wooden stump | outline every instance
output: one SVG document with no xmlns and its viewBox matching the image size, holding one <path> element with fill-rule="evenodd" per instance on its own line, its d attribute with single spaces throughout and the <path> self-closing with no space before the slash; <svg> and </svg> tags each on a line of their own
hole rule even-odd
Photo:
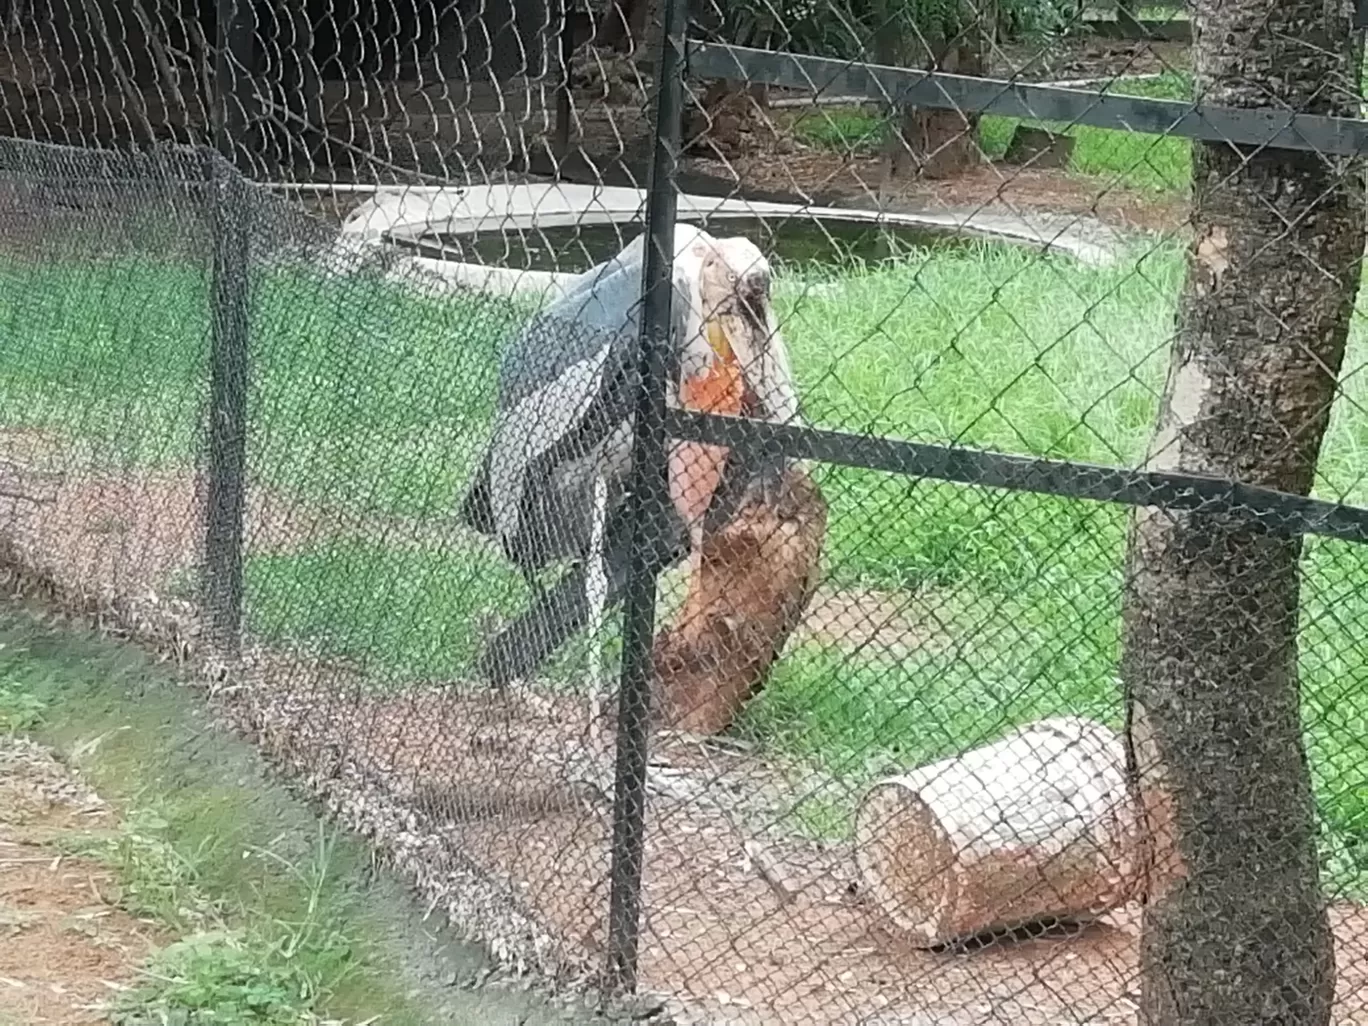
<svg viewBox="0 0 1368 1026">
<path fill-rule="evenodd" d="M 689 154 L 728 160 L 760 151 L 792 152 L 795 147 L 791 137 L 778 131 L 765 112 L 766 107 L 757 97 L 753 88 L 742 81 L 716 80 L 710 84 L 698 99 L 689 103 L 684 116 L 683 135 L 684 151 Z"/>
<path fill-rule="evenodd" d="M 857 812 L 856 858 L 866 886 L 889 919 L 917 946 L 930 947 L 1049 921 L 1088 921 L 1132 899 L 1143 879 L 1143 853 L 1138 819 L 1126 781 L 1123 741 L 1103 725 L 1076 717 L 1037 722 L 985 747 L 874 784 Z"/>
<path fill-rule="evenodd" d="M 885 165 L 885 183 L 915 176 L 936 180 L 956 177 L 982 162 L 982 152 L 977 143 L 977 121 L 954 110 L 913 109 L 904 113 L 899 127 L 889 142 L 889 158 Z"/>
<path fill-rule="evenodd" d="M 1073 153 L 1075 141 L 1073 136 L 1053 133 L 1041 128 L 1018 124 L 1003 157 L 1005 163 L 1033 167 L 1038 169 L 1067 168 Z"/>
<path fill-rule="evenodd" d="M 760 691 L 774 661 L 802 615 L 814 591 L 827 518 L 827 506 L 817 486 L 804 471 L 794 466 L 785 475 L 780 499 L 771 506 L 754 497 L 743 505 L 731 522 L 704 542 L 677 622 L 657 636 L 653 655 L 659 710 L 664 725 L 689 733 L 709 735 L 725 731 L 748 700 Z"/>
</svg>

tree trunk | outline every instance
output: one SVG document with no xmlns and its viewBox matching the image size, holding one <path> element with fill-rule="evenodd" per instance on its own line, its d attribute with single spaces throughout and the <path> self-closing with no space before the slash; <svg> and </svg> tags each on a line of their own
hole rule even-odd
<svg viewBox="0 0 1368 1026">
<path fill-rule="evenodd" d="M 1228 517 L 1138 509 L 1129 540 L 1123 667 L 1131 725 L 1129 740 L 1140 794 L 1153 835 L 1176 835 L 1176 858 L 1151 863 L 1142 940 L 1142 1022 L 1156 1026 L 1326 1025 L 1334 987 L 1334 957 L 1320 889 L 1313 800 L 1300 723 L 1297 654 L 1300 543 Z M 1245 155 L 1226 145 L 1195 143 L 1193 243 L 1167 380 L 1147 466 L 1229 478 L 1300 494 L 1309 492 L 1342 360 L 1364 247 L 1364 192 L 1358 164 L 1311 153 L 1266 150 Z M 1211 105 L 1355 116 L 1358 102 L 1356 50 L 1345 0 L 1196 0 L 1195 92 Z"/>
<path fill-rule="evenodd" d="M 658 33 L 663 16 L 662 0 L 610 0 L 604 19 L 597 28 L 593 41 L 593 46 L 611 49 L 635 55 L 648 51 L 651 43 Z"/>
<path fill-rule="evenodd" d="M 932 179 L 944 179 L 956 176 L 979 162 L 980 152 L 977 142 L 978 114 L 940 109 L 909 108 L 903 112 L 899 130 L 893 143 L 889 176 L 895 180 L 919 176 Z M 954 47 L 930 66 L 939 71 L 970 75 L 982 75 L 982 57 L 970 49 Z"/>
<path fill-rule="evenodd" d="M 958 6 L 958 30 L 942 37 L 930 23 L 919 25 L 909 22 L 906 16 L 895 13 L 875 39 L 878 62 L 950 73 L 978 76 L 985 74 L 996 14 L 967 1 Z M 899 112 L 899 126 L 890 140 L 886 176 L 889 181 L 915 177 L 950 178 L 979 163 L 981 155 L 977 140 L 978 114 L 951 110 L 908 107 Z"/>
</svg>

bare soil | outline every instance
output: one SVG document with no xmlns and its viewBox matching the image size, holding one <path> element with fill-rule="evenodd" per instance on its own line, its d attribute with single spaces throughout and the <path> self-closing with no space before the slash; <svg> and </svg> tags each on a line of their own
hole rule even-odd
<svg viewBox="0 0 1368 1026">
<path fill-rule="evenodd" d="M 908 180 L 885 186 L 884 156 L 874 153 L 844 154 L 798 142 L 791 127 L 803 114 L 802 110 L 770 110 L 763 114 L 763 128 L 747 132 L 735 155 L 724 157 L 699 149 L 681 160 L 682 175 L 701 175 L 718 191 L 817 205 L 847 206 L 905 212 L 966 209 L 981 213 L 1026 213 L 1089 216 L 1113 228 L 1165 232 L 1181 229 L 1188 221 L 1189 209 L 1186 199 L 1113 186 L 1060 169 L 1037 169 L 985 162 L 952 178 Z M 641 141 L 646 127 L 637 111 L 591 105 L 578 113 L 572 144 L 584 152 L 572 162 L 580 176 L 617 175 L 612 183 L 644 186 Z"/>
<path fill-rule="evenodd" d="M 884 185 L 884 157 L 873 153 L 848 155 L 802 144 L 794 135 L 793 124 L 817 107 L 774 106 L 746 117 L 728 119 L 719 142 L 726 156 L 694 148 L 681 162 L 681 172 L 703 175 L 739 195 L 748 193 L 825 205 L 847 205 L 907 212 L 952 209 L 992 213 L 1040 213 L 1088 216 L 1114 228 L 1167 232 L 1183 229 L 1189 216 L 1187 200 L 1106 185 L 1059 169 L 1032 169 L 987 162 L 944 180 L 921 179 Z M 1062 41 L 1048 48 L 1020 45 L 1003 48 L 995 54 L 988 74 L 1015 82 L 1080 81 L 1092 89 L 1112 78 L 1186 69 L 1190 61 L 1187 44 L 1114 41 L 1083 38 Z M 588 156 L 587 169 L 595 175 L 619 165 L 629 168 L 629 177 L 643 177 L 648 125 L 638 108 L 585 95 L 577 105 L 570 143 Z M 775 89 L 770 99 L 804 103 L 810 95 Z"/>
<path fill-rule="evenodd" d="M 705 744 L 686 737 L 661 735 L 652 750 L 645 847 L 643 986 L 687 1000 L 683 1021 L 743 1023 L 983 1023 L 1135 1022 L 1137 907 L 1126 907 L 1080 930 L 998 940 L 967 954 L 918 950 L 904 943 L 861 892 L 849 844 L 802 839 L 792 832 L 795 807 L 808 786 L 802 772 L 744 746 Z M 397 697 L 347 695 L 348 690 L 297 674 L 279 688 L 278 720 L 295 758 L 325 774 L 338 772 L 337 758 L 384 787 L 442 841 L 451 857 L 470 861 L 489 878 L 506 882 L 519 905 L 571 948 L 595 959 L 604 953 L 613 816 L 606 794 L 611 755 L 594 746 L 584 701 L 533 694 L 502 700 L 423 688 Z M 1368 1023 L 1359 990 L 1368 980 L 1362 953 L 1368 940 L 1368 912 L 1346 905 L 1333 910 L 1342 972 L 1340 1023 Z M 292 699 L 302 686 L 313 687 L 306 703 Z M 469 795 L 485 796 L 479 809 L 461 799 Z M 574 788 L 596 780 L 601 790 Z"/>
<path fill-rule="evenodd" d="M 155 925 L 131 917 L 115 904 L 114 882 L 105 868 L 87 859 L 63 855 L 55 842 L 65 835 L 114 829 L 115 813 L 44 748 L 25 740 L 0 736 L 0 1022 L 29 1026 L 105 1022 L 110 1001 L 137 981 L 139 968 L 165 938 Z"/>
<path fill-rule="evenodd" d="M 995 77 L 1032 82 L 1074 80 L 1105 80 L 1118 77 L 1160 73 L 1188 69 L 1191 63 L 1191 46 L 1182 42 L 1113 40 L 1080 35 L 1041 46 L 1036 44 L 1009 44 L 999 49 L 990 63 L 989 74 Z"/>
</svg>

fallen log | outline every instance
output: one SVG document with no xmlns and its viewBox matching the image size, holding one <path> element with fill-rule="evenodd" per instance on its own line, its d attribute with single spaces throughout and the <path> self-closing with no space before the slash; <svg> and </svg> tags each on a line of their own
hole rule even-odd
<svg viewBox="0 0 1368 1026">
<path fill-rule="evenodd" d="M 806 472 L 796 466 L 787 470 L 776 502 L 768 503 L 756 495 L 744 503 L 730 522 L 703 541 L 680 615 L 655 641 L 653 660 L 659 715 L 665 726 L 690 734 L 711 735 L 726 730 L 746 703 L 762 689 L 771 667 L 800 620 L 815 589 L 828 511 L 820 490 Z"/>
<path fill-rule="evenodd" d="M 1126 779 L 1122 739 L 1103 725 L 1082 718 L 1057 718 L 1027 726 L 990 745 L 875 783 L 866 794 L 856 816 L 856 861 L 868 891 L 896 930 L 918 947 L 934 947 L 1051 922 L 1086 923 L 1132 899 L 1143 880 L 1144 859 L 1139 822 Z"/>
</svg>

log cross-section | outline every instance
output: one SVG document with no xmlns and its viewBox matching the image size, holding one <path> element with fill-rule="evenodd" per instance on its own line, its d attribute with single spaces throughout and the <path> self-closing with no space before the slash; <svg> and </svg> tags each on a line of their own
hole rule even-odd
<svg viewBox="0 0 1368 1026">
<path fill-rule="evenodd" d="M 1125 776 L 1124 749 L 1120 738 L 1104 726 L 1083 718 L 1041 720 L 985 747 L 874 783 L 857 812 L 856 858 L 867 889 L 896 930 L 916 946 L 932 947 L 1048 921 L 1087 921 L 1128 901 L 1136 891 L 1140 877 L 1137 819 Z"/>
</svg>

